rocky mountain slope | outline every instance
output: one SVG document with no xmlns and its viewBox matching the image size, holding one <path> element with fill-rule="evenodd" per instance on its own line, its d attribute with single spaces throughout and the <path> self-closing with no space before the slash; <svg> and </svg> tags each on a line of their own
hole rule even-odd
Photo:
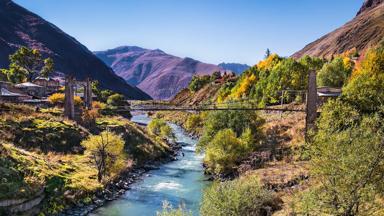
<svg viewBox="0 0 384 216">
<path fill-rule="evenodd" d="M 222 63 L 217 66 L 224 68 L 223 69 L 231 71 L 239 75 L 240 74 L 246 70 L 250 68 L 250 66 L 246 64 L 232 63 Z"/>
<path fill-rule="evenodd" d="M 296 59 L 306 55 L 330 58 L 333 55 L 342 53 L 353 48 L 357 48 L 358 51 L 362 52 L 370 47 L 378 44 L 384 37 L 384 0 L 366 0 L 354 19 L 347 23 L 343 26 L 330 33 L 311 43 L 293 55 Z"/>
<path fill-rule="evenodd" d="M 135 85 L 155 99 L 170 99 L 181 90 L 187 87 L 193 75 L 197 75 L 210 74 L 216 71 L 224 71 L 224 69 L 216 65 L 203 63 L 190 58 L 182 58 L 170 55 L 158 49 L 154 50 L 145 49 L 134 46 L 123 46 L 111 50 L 94 52 L 98 57 L 113 68 L 116 74 L 122 77 L 131 85 Z"/>
<path fill-rule="evenodd" d="M 84 46 L 74 38 L 68 35 L 57 27 L 41 18 L 37 15 L 21 7 L 10 0 L 0 0 L 0 68 L 7 68 L 9 64 L 8 57 L 11 54 L 21 46 L 25 46 L 41 50 L 44 56 L 52 57 L 56 66 L 56 70 L 65 74 L 73 74 L 77 79 L 82 79 L 88 76 L 100 82 L 101 86 L 123 94 L 132 99 L 150 99 L 150 97 L 139 89 L 128 84 L 121 78 L 113 73 L 112 69 L 106 65 Z"/>
</svg>

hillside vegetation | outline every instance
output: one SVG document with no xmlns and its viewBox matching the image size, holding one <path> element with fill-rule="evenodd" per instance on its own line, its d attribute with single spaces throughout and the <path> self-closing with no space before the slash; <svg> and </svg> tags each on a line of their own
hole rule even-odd
<svg viewBox="0 0 384 216">
<path fill-rule="evenodd" d="M 0 123 L 1 142 L 0 149 L 0 172 L 1 176 L 0 187 L 0 201 L 16 199 L 21 200 L 28 200 L 43 197 L 43 201 L 35 209 L 39 212 L 49 215 L 58 213 L 69 207 L 91 203 L 99 199 L 95 195 L 101 192 L 105 186 L 119 178 L 120 174 L 149 163 L 158 162 L 169 157 L 171 150 L 167 143 L 163 140 L 147 132 L 146 129 L 138 126 L 123 117 L 98 115 L 91 127 L 84 128 L 73 122 L 65 120 L 61 117 L 61 110 L 51 109 L 42 109 L 39 113 L 32 107 L 21 105 L 1 104 Z M 100 178 L 98 168 L 90 156 L 94 142 L 83 144 L 87 137 L 97 138 L 102 131 L 110 131 L 110 136 L 109 142 L 113 142 L 112 134 L 119 134 L 116 138 L 121 140 L 123 152 L 114 151 L 117 156 L 107 160 L 110 165 L 103 173 L 104 177 Z M 0 214 L 7 214 L 8 209 L 0 208 Z M 117 157 L 122 159 L 117 162 Z M 93 131 L 93 135 L 88 131 Z"/>
</svg>

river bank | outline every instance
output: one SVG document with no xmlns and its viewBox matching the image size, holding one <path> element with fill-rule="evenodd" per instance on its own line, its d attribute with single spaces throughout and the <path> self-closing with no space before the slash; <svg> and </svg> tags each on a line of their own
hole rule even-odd
<svg viewBox="0 0 384 216">
<path fill-rule="evenodd" d="M 163 164 L 157 169 L 153 169 L 143 174 L 141 179 L 132 184 L 130 189 L 120 196 L 120 198 L 111 202 L 107 202 L 105 205 L 91 213 L 91 215 L 103 216 L 106 215 L 126 215 L 128 211 L 132 215 L 154 215 L 162 209 L 163 201 L 167 201 L 172 205 L 176 207 L 181 204 L 192 211 L 194 215 L 198 215 L 202 191 L 209 183 L 204 175 L 202 164 L 202 155 L 195 154 L 195 146 L 197 141 L 188 136 L 182 128 L 174 124 L 170 124 L 176 136 L 176 142 L 183 146 L 178 156 L 178 160 Z M 149 117 L 142 116 L 131 119 L 140 124 L 148 122 Z"/>
<path fill-rule="evenodd" d="M 81 203 L 58 214 L 58 216 L 80 216 L 87 215 L 99 208 L 112 201 L 118 199 L 127 191 L 131 189 L 131 185 L 138 182 L 143 180 L 145 177 L 147 172 L 159 169 L 161 165 L 177 160 L 177 157 L 182 147 L 180 143 L 174 142 L 169 141 L 168 144 L 170 148 L 170 154 L 165 157 L 158 160 L 152 160 L 138 166 L 134 166 L 127 170 L 121 172 L 119 176 L 109 183 L 105 185 L 103 189 L 95 194 L 93 199 L 88 203 Z M 149 121 L 147 122 L 135 121 L 135 118 L 133 118 L 133 122 L 143 127 L 147 125 Z"/>
</svg>

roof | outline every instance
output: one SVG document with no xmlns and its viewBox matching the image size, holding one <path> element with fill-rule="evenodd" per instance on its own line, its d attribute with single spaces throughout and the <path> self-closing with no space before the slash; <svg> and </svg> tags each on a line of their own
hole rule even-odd
<svg viewBox="0 0 384 216">
<path fill-rule="evenodd" d="M 22 94 L 12 92 L 5 88 L 1 88 L 0 92 L 0 96 L 5 97 L 18 97 L 27 96 Z"/>
<path fill-rule="evenodd" d="M 15 85 L 15 87 L 20 88 L 26 87 L 30 87 L 43 88 L 42 86 L 29 82 L 24 82 L 26 83 L 22 83 Z"/>
<path fill-rule="evenodd" d="M 329 97 L 336 97 L 340 96 L 342 92 L 341 88 L 325 87 L 319 87 L 317 90 L 317 92 L 318 96 Z"/>
</svg>

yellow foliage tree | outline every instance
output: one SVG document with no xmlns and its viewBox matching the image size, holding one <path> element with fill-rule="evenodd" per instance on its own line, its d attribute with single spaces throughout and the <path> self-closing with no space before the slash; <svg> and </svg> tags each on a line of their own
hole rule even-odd
<svg viewBox="0 0 384 216">
<path fill-rule="evenodd" d="M 49 104 L 50 103 L 54 105 L 63 105 L 64 103 L 65 95 L 62 93 L 55 93 L 48 97 Z M 75 96 L 74 99 L 75 105 L 77 105 L 77 106 L 82 104 L 82 100 L 79 96 Z"/>
<path fill-rule="evenodd" d="M 92 135 L 82 142 L 81 145 L 86 148 L 86 153 L 88 153 L 92 160 L 98 171 L 98 181 L 101 182 L 104 177 L 109 176 L 113 173 L 117 173 L 124 168 L 125 155 L 124 152 L 124 141 L 121 136 L 120 136 L 108 131 L 104 131 L 99 135 Z"/>
</svg>

